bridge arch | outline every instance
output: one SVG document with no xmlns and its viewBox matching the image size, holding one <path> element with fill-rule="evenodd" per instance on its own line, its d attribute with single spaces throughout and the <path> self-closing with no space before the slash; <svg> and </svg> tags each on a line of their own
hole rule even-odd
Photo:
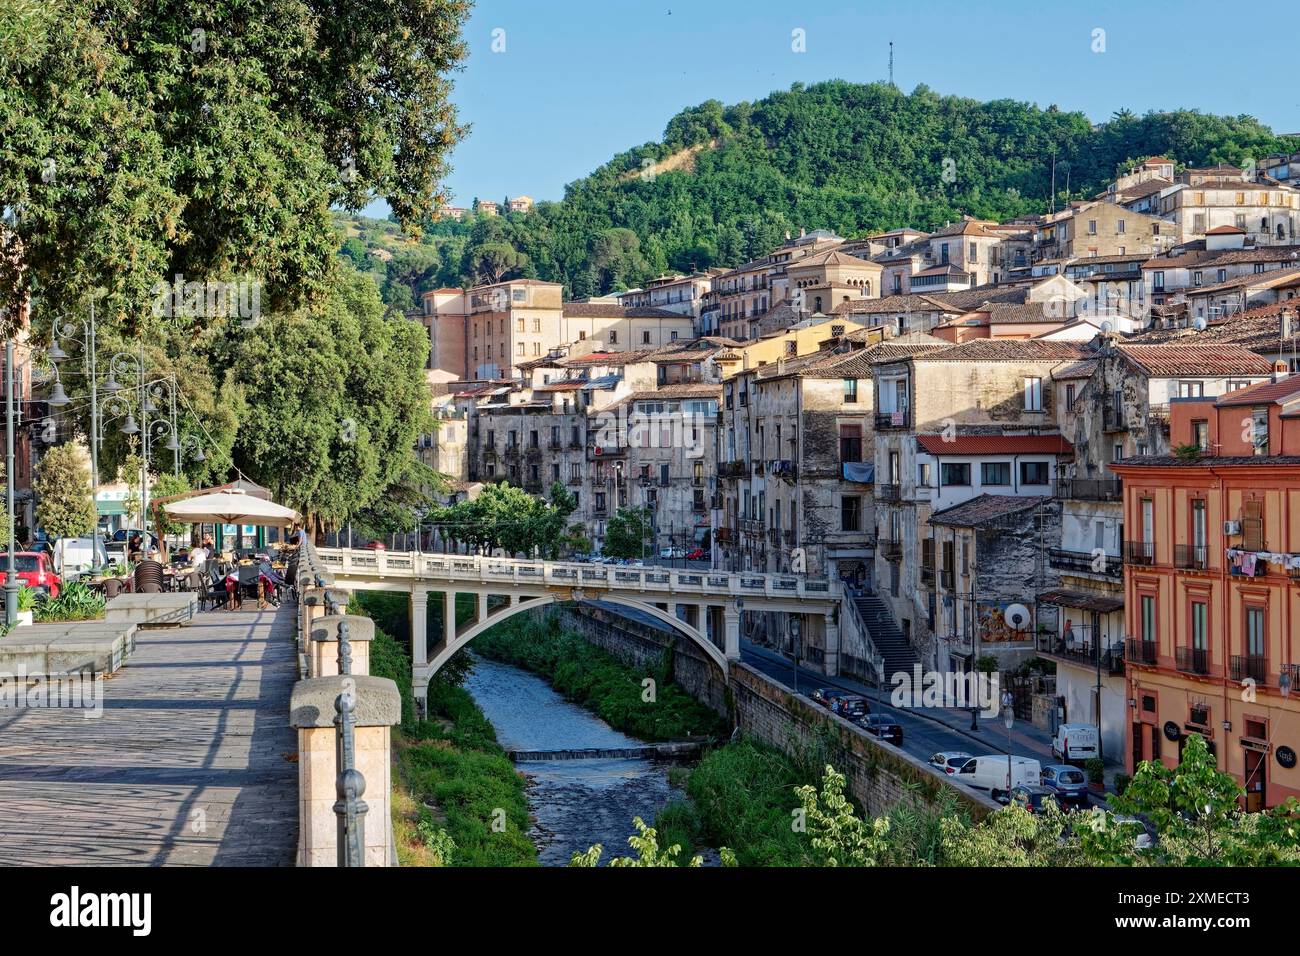
<svg viewBox="0 0 1300 956">
<path fill-rule="evenodd" d="M 427 688 L 428 682 L 448 660 L 484 631 L 520 613 L 561 603 L 553 593 L 518 601 L 487 615 L 484 619 L 476 621 L 456 636 L 455 640 L 439 649 L 433 656 L 421 674 L 415 675 L 418 688 Z M 602 592 L 598 598 L 599 602 L 623 606 L 645 613 L 666 624 L 687 637 L 703 650 L 718 667 L 725 679 L 728 675 L 728 661 L 722 650 L 697 628 L 648 602 Z"/>
</svg>

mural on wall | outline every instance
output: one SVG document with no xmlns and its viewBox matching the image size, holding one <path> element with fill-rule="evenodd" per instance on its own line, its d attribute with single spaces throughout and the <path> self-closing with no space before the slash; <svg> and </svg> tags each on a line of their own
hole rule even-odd
<svg viewBox="0 0 1300 956">
<path fill-rule="evenodd" d="M 1032 616 L 1035 605 L 1017 601 L 985 602 L 977 603 L 979 619 L 979 638 L 982 643 L 1027 642 L 1033 639 L 1033 628 L 1016 629 L 1010 626 L 1005 619 L 1005 612 L 1008 607 L 1018 603 L 1028 607 Z"/>
</svg>

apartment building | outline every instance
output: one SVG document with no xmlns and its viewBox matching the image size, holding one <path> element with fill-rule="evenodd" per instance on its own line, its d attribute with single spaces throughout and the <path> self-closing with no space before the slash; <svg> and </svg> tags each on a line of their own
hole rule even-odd
<svg viewBox="0 0 1300 956">
<path fill-rule="evenodd" d="M 568 342 L 562 316 L 562 288 L 560 284 L 531 279 L 514 279 L 464 290 L 441 289 L 423 294 L 424 320 L 431 332 L 431 369 L 445 376 L 457 372 L 455 378 L 494 380 L 518 378 L 520 363 L 539 357 Z M 456 372 L 459 357 L 463 371 Z"/>
<path fill-rule="evenodd" d="M 1276 806 L 1289 796 L 1300 796 L 1300 773 L 1295 762 L 1300 706 L 1289 694 L 1299 676 L 1300 602 L 1300 433 L 1296 428 L 1297 382 L 1283 378 L 1219 397 L 1189 400 L 1176 404 L 1172 426 L 1175 444 L 1206 447 L 1200 455 L 1167 455 L 1128 459 L 1111 466 L 1124 481 L 1125 546 L 1126 656 L 1129 713 L 1128 766 L 1148 759 L 1175 766 L 1191 733 L 1204 737 L 1221 768 L 1243 785 L 1248 812 Z M 1243 413 L 1253 423 L 1243 436 Z"/>
<path fill-rule="evenodd" d="M 1259 183 L 1243 180 L 1240 175 L 1229 178 L 1212 176 L 1213 171 L 1188 170 L 1179 177 L 1181 181 L 1161 192 L 1158 215 L 1171 223 L 1176 241 L 1180 243 L 1206 237 L 1216 227 L 1229 226 L 1238 229 L 1255 245 L 1292 244 L 1300 237 L 1300 192 L 1288 186 L 1267 182 Z"/>
<path fill-rule="evenodd" d="M 614 297 L 565 302 L 562 307 L 561 340 L 566 343 L 592 343 L 591 347 L 614 351 L 653 349 L 694 338 L 695 320 L 690 314 L 666 309 L 623 305 Z"/>
<path fill-rule="evenodd" d="M 1136 212 L 1116 203 L 1094 201 L 1075 204 L 1036 227 L 1035 248 L 1038 257 L 1049 259 L 1086 259 L 1134 254 L 1154 255 L 1163 251 L 1175 242 L 1174 231 L 1160 216 Z"/>
<path fill-rule="evenodd" d="M 788 298 L 790 289 L 786 272 L 790 265 L 840 245 L 844 240 L 828 230 L 816 230 L 787 241 L 772 253 L 749 262 L 715 277 L 708 304 L 713 315 L 713 323 L 722 336 L 740 340 L 749 338 L 749 319 L 765 313 L 772 307 Z"/>
<path fill-rule="evenodd" d="M 918 344 L 914 355 L 874 363 L 873 374 L 875 398 L 876 592 L 929 666 L 948 668 L 952 659 L 947 645 L 941 648 L 936 639 L 935 551 L 929 520 L 938 497 L 946 509 L 982 494 L 983 471 L 981 456 L 949 460 L 944 453 L 951 448 L 978 447 L 1000 463 L 987 471 L 990 481 L 1001 478 L 1002 460 L 1009 464 L 1016 477 L 1012 486 L 995 486 L 1002 493 L 1018 487 L 1028 498 L 1049 494 L 1063 449 L 1056 431 L 1052 392 L 1047 386 L 1054 368 L 1077 362 L 1090 354 L 1088 347 L 1078 343 L 982 339 L 953 347 L 933 338 Z M 1011 449 L 1024 438 L 1045 438 L 1059 451 L 1035 448 L 1047 466 L 1047 486 L 1026 485 L 1010 458 L 1016 452 L 990 452 L 991 447 Z M 1037 465 L 1025 477 L 1039 481 L 1042 469 Z"/>
<path fill-rule="evenodd" d="M 711 270 L 707 272 L 696 272 L 689 275 L 663 275 L 648 281 L 643 288 L 632 289 L 617 295 L 618 304 L 628 308 L 658 309 L 689 316 L 696 321 L 697 331 L 702 331 L 698 326 L 707 294 L 711 290 L 714 274 L 721 274 L 724 270 Z"/>
</svg>

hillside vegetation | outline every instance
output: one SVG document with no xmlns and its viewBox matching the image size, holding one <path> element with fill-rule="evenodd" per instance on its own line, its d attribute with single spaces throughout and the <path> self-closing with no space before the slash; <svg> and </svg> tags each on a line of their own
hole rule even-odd
<svg viewBox="0 0 1300 956">
<path fill-rule="evenodd" d="M 1049 206 L 1055 153 L 1057 203 L 1097 193 L 1121 166 L 1162 153 L 1187 166 L 1242 161 L 1287 148 L 1288 142 L 1250 116 L 1224 117 L 1183 110 L 1136 115 L 1124 110 L 1095 127 L 1083 114 L 1008 100 L 985 102 L 938 94 L 922 85 L 908 95 L 884 83 L 856 84 L 836 80 L 774 93 L 759 101 L 725 106 L 715 99 L 682 111 L 669 122 L 661 141 L 632 148 L 567 187 L 563 201 L 539 203 L 530 213 L 429 222 L 417 247 L 390 245 L 395 256 L 385 267 L 384 297 L 407 308 L 421 291 L 441 285 L 471 284 L 515 275 L 563 282 L 570 296 L 601 294 L 636 284 L 667 270 L 732 266 L 767 252 L 800 229 L 828 228 L 848 237 L 901 226 L 936 227 L 966 214 L 996 219 L 1045 211 Z M 348 255 L 365 255 L 364 236 Z"/>
</svg>

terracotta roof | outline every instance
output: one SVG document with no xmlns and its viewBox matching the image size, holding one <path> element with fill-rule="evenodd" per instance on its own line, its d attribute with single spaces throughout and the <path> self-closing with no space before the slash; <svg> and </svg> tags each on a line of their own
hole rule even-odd
<svg viewBox="0 0 1300 956">
<path fill-rule="evenodd" d="M 917 435 L 917 443 L 921 450 L 936 456 L 964 456 L 1018 454 L 1043 454 L 1066 455 L 1073 454 L 1073 447 L 1062 435 L 959 435 L 949 441 L 941 435 Z"/>
<path fill-rule="evenodd" d="M 939 275 L 960 276 L 969 276 L 969 273 L 951 264 L 932 267 L 913 274 L 913 278 Z"/>
<path fill-rule="evenodd" d="M 1215 403 L 1216 407 L 1226 407 L 1242 405 L 1256 405 L 1277 402 L 1300 393 L 1300 376 L 1289 376 L 1278 381 L 1262 382 L 1224 394 Z"/>
<path fill-rule="evenodd" d="M 635 392 L 614 403 L 609 408 L 624 407 L 636 402 L 651 401 L 694 399 L 703 400 L 721 398 L 722 388 L 721 384 L 699 383 L 678 383 L 659 387 L 657 390 Z"/>
<path fill-rule="evenodd" d="M 1129 343 L 1159 343 L 1176 342 L 1190 344 L 1236 344 L 1256 352 L 1271 352 L 1300 346 L 1300 320 L 1295 320 L 1295 309 L 1288 303 L 1279 303 L 1244 311 L 1211 323 L 1205 330 L 1198 331 L 1192 328 L 1164 329 L 1153 329 L 1132 338 Z M 1291 337 L 1284 342 L 1280 335 L 1280 313 L 1283 308 L 1290 308 L 1293 316 Z"/>
<path fill-rule="evenodd" d="M 1250 350 L 1237 345 L 1199 345 L 1191 343 L 1175 345 L 1155 345 L 1123 343 L 1116 348 L 1150 376 L 1156 377 L 1241 375 L 1254 376 L 1271 374 L 1272 366 L 1268 360 Z"/>
<path fill-rule="evenodd" d="M 567 318 L 660 318 L 689 319 L 689 316 L 658 308 L 622 306 L 616 303 L 586 302 L 565 302 L 562 306 L 562 314 Z"/>
<path fill-rule="evenodd" d="M 534 387 L 533 392 L 543 392 L 547 393 L 552 392 L 575 391 L 581 390 L 587 381 L 580 379 L 565 379 L 559 381 L 548 383 Z"/>
<path fill-rule="evenodd" d="M 561 367 L 587 366 L 596 365 L 621 366 L 647 360 L 652 353 L 652 349 L 627 352 L 595 352 L 580 356 L 560 360 L 557 364 Z"/>
<path fill-rule="evenodd" d="M 1003 339 L 989 338 L 974 340 L 929 354 L 917 360 L 942 362 L 961 361 L 1031 361 L 1058 362 L 1079 360 L 1094 354 L 1094 350 L 1086 343 L 1030 339 Z"/>
<path fill-rule="evenodd" d="M 974 235 L 978 236 L 995 235 L 1000 235 L 999 224 L 993 221 L 971 220 L 965 220 L 942 227 L 931 234 L 931 238 L 936 238 L 960 235 Z"/>
<path fill-rule="evenodd" d="M 982 494 L 968 501 L 934 513 L 930 516 L 929 523 L 935 525 L 966 527 L 978 527 L 995 522 L 1004 517 L 1037 508 L 1041 504 L 1051 502 L 1052 498 L 1044 496 L 1011 496 Z"/>
<path fill-rule="evenodd" d="M 1206 232 L 1206 236 L 1213 235 L 1245 235 L 1245 230 L 1234 226 L 1223 225 L 1211 229 Z"/>
<path fill-rule="evenodd" d="M 956 313 L 961 310 L 952 308 L 942 301 L 925 295 L 913 294 L 900 294 L 877 298 L 852 299 L 838 304 L 831 311 L 838 315 L 871 314 L 884 314 L 918 312 L 949 311 Z"/>
<path fill-rule="evenodd" d="M 1094 373 L 1099 361 L 1095 359 L 1086 359 L 1053 371 L 1052 376 L 1054 380 L 1060 381 L 1089 379 Z"/>
</svg>

